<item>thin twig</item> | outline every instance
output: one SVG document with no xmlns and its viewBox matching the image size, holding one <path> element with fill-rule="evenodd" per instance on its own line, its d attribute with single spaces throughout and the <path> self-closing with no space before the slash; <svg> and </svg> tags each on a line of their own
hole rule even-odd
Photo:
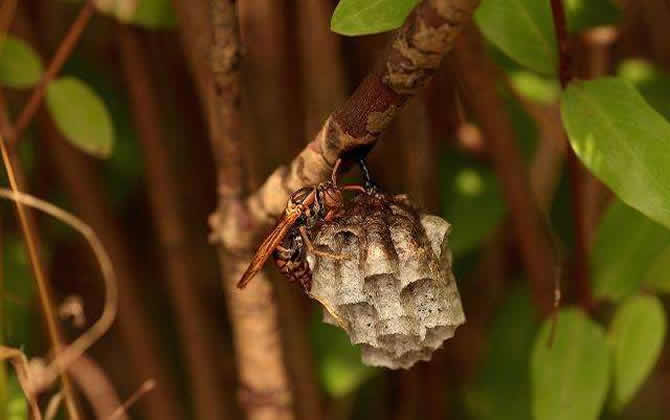
<svg viewBox="0 0 670 420">
<path fill-rule="evenodd" d="M 53 360 L 40 380 L 41 384 L 45 387 L 54 382 L 56 378 L 60 375 L 80 356 L 94 343 L 105 334 L 115 319 L 118 308 L 118 293 L 116 285 L 116 279 L 111 261 L 95 232 L 85 223 L 73 215 L 47 202 L 30 195 L 19 192 L 15 189 L 11 190 L 0 188 L 0 197 L 8 199 L 26 206 L 39 210 L 63 222 L 77 231 L 88 241 L 99 263 L 105 286 L 105 304 L 100 318 L 85 332 L 69 345 L 56 352 Z M 4 146 L 0 148 L 4 157 L 6 153 Z"/>
<path fill-rule="evenodd" d="M 588 235 L 585 216 L 585 196 L 584 185 L 585 169 L 578 159 L 573 149 L 568 149 L 568 164 L 572 197 L 572 213 L 574 221 L 575 237 L 575 244 L 573 273 L 581 306 L 588 312 L 592 309 L 594 304 L 588 270 Z M 555 31 L 559 49 L 559 78 L 562 89 L 565 89 L 573 77 L 572 65 L 563 0 L 550 0 Z"/>
<path fill-rule="evenodd" d="M 88 0 L 71 26 L 68 32 L 60 45 L 42 78 L 33 90 L 32 94 L 17 120 L 14 133 L 8 140 L 8 145 L 10 149 L 16 146 L 25 130 L 28 126 L 38 111 L 43 98 L 45 94 L 48 83 L 58 74 L 65 62 L 72 52 L 85 28 L 93 15 L 95 11 L 94 0 Z"/>
<path fill-rule="evenodd" d="M 23 233 L 36 283 L 41 307 L 46 321 L 48 335 L 56 355 L 63 351 L 64 343 L 57 321 L 52 300 L 50 287 L 47 281 L 39 250 L 39 242 L 37 230 L 34 221 L 20 201 L 15 201 L 19 221 Z M 14 132 L 9 119 L 3 96 L 0 92 L 0 150 L 12 191 L 18 193 L 25 177 L 20 163 L 14 154 L 10 154 L 4 139 L 6 132 L 10 134 Z M 72 386 L 67 375 L 63 375 L 62 380 L 66 406 L 71 420 L 78 420 L 80 416 Z"/>
</svg>

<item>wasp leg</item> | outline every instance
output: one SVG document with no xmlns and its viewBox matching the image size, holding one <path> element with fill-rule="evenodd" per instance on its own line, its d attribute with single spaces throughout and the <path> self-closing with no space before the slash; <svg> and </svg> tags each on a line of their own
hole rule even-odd
<svg viewBox="0 0 670 420">
<path fill-rule="evenodd" d="M 368 168 L 364 158 L 360 158 L 358 162 L 362 173 L 364 177 L 364 182 L 365 190 L 370 193 L 374 193 L 379 191 L 379 187 L 372 179 Z"/>
<path fill-rule="evenodd" d="M 306 228 L 304 226 L 300 226 L 299 231 L 305 245 L 310 253 L 338 260 L 344 260 L 352 258 L 352 254 L 343 254 L 333 253 L 316 249 L 307 234 Z"/>
</svg>

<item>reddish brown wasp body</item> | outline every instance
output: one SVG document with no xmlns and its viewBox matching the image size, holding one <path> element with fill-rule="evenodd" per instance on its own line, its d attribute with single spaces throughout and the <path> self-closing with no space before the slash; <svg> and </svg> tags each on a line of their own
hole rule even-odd
<svg viewBox="0 0 670 420">
<path fill-rule="evenodd" d="M 255 254 L 249 266 L 237 284 L 237 288 L 244 288 L 249 282 L 262 268 L 272 254 L 281 272 L 294 281 L 298 281 L 307 292 L 311 289 L 311 272 L 306 260 L 306 249 L 335 258 L 342 258 L 342 256 L 314 249 L 308 236 L 307 232 L 321 220 L 331 220 L 343 206 L 343 190 L 366 192 L 365 188 L 357 185 L 337 186 L 336 175 L 341 161 L 337 160 L 330 180 L 317 185 L 302 188 L 291 194 L 284 212 L 274 229 L 261 244 Z"/>
</svg>

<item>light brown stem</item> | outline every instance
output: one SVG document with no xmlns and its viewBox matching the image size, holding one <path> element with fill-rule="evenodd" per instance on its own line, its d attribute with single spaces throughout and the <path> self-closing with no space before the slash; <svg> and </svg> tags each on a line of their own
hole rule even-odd
<svg viewBox="0 0 670 420">
<path fill-rule="evenodd" d="M 197 419 L 207 420 L 224 419 L 228 412 L 221 397 L 224 391 L 219 373 L 215 367 L 217 363 L 216 346 L 212 339 L 214 330 L 198 301 L 194 288 L 197 276 L 192 263 L 195 259 L 186 241 L 185 223 L 180 213 L 180 202 L 170 166 L 171 159 L 165 146 L 165 138 L 161 125 L 160 111 L 150 78 L 150 69 L 145 58 L 146 53 L 141 43 L 138 30 L 125 25 L 119 25 L 119 41 L 124 71 L 136 125 L 145 155 L 145 166 L 151 207 L 158 234 L 164 270 L 170 292 L 177 313 L 178 331 L 187 363 Z"/>
</svg>

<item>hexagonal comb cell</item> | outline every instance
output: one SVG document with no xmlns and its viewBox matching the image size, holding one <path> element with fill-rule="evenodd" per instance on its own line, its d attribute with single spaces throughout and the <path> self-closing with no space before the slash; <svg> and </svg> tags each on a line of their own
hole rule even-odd
<svg viewBox="0 0 670 420">
<path fill-rule="evenodd" d="M 439 217 L 421 213 L 413 207 L 406 197 L 377 194 L 359 194 L 347 204 L 341 216 L 317 226 L 311 234 L 316 247 L 348 255 L 345 261 L 322 255 L 307 255 L 313 274 L 313 283 L 310 295 L 324 306 L 324 321 L 342 327 L 349 335 L 352 343 L 361 345 L 363 363 L 391 368 L 409 368 L 420 360 L 430 360 L 433 351 L 454 335 L 455 329 L 465 321 L 459 294 L 451 269 L 451 252 L 448 247 L 449 223 Z"/>
</svg>

